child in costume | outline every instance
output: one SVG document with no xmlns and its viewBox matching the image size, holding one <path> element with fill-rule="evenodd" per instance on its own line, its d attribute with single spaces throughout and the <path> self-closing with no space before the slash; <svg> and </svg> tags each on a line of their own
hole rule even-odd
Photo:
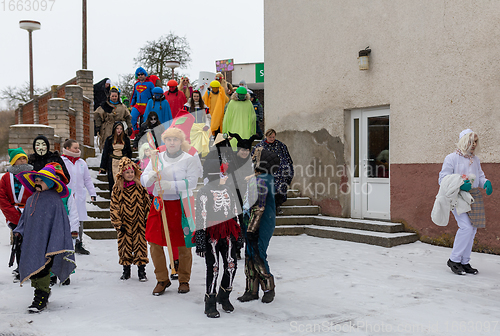
<svg viewBox="0 0 500 336">
<path fill-rule="evenodd" d="M 68 216 L 61 199 L 69 194 L 67 187 L 57 177 L 53 166 L 47 165 L 41 171 L 22 172 L 16 176 L 23 185 L 34 193 L 28 199 L 23 213 L 14 234 L 22 238 L 22 246 L 19 267 L 21 284 L 30 278 L 31 286 L 35 288 L 33 304 L 27 309 L 31 312 L 40 312 L 46 308 L 50 291 L 50 274 L 51 270 L 63 283 L 76 267 Z"/>
<path fill-rule="evenodd" d="M 123 266 L 123 273 L 120 280 L 126 280 L 130 278 L 131 274 L 131 264 L 138 265 L 138 275 L 139 281 L 143 282 L 147 281 L 145 266 L 149 263 L 146 239 L 145 240 L 146 219 L 149 213 L 150 201 L 147 190 L 141 185 L 140 180 L 141 172 L 138 166 L 127 157 L 123 157 L 119 163 L 119 172 L 115 175 L 116 180 L 111 197 L 110 213 L 111 221 L 118 234 L 118 244 L 119 264 Z"/>
<path fill-rule="evenodd" d="M 245 257 L 245 264 L 246 286 L 245 292 L 242 296 L 238 297 L 238 301 L 245 302 L 258 299 L 259 283 L 264 293 L 261 301 L 268 304 L 274 300 L 275 292 L 275 287 L 274 278 L 270 271 L 267 259 L 267 250 L 269 243 L 274 231 L 276 219 L 276 212 L 274 196 L 274 178 L 272 172 L 273 167 L 279 166 L 279 157 L 274 153 L 261 148 L 256 148 L 252 157 L 254 162 L 255 176 L 250 178 L 248 190 L 245 203 L 250 204 L 250 218 L 247 225 L 242 226 L 246 242 Z"/>
<path fill-rule="evenodd" d="M 81 154 L 79 147 L 79 143 L 75 140 L 69 139 L 64 142 L 62 159 L 65 164 L 71 178 L 71 180 L 68 184 L 68 187 L 73 191 L 76 201 L 76 206 L 78 213 L 79 223 L 79 232 L 75 246 L 75 253 L 87 255 L 91 253 L 83 247 L 83 231 L 84 227 L 83 223 L 87 220 L 86 197 L 88 192 L 92 200 L 95 201 L 97 196 L 90 174 L 87 164 L 84 160 L 80 158 Z"/>
<path fill-rule="evenodd" d="M 226 165 L 221 165 L 218 159 L 206 160 L 203 168 L 205 177 L 209 182 L 198 191 L 196 205 L 196 253 L 201 257 L 205 257 L 206 271 L 205 313 L 208 317 L 215 318 L 220 316 L 216 308 L 216 301 L 222 304 L 223 310 L 230 313 L 235 309 L 228 299 L 232 290 L 232 286 L 237 267 L 237 260 L 238 240 L 241 231 L 238 218 L 238 202 L 234 192 L 226 183 L 228 178 Z M 223 276 L 217 295 L 217 280 L 219 272 L 219 254 L 222 258 L 223 264 Z"/>
<path fill-rule="evenodd" d="M 480 188 L 486 189 L 486 194 L 491 196 L 492 190 L 492 185 L 490 181 L 485 178 L 485 175 L 481 168 L 480 160 L 475 154 L 478 144 L 478 136 L 470 129 L 466 129 L 460 133 L 456 151 L 446 156 L 439 177 L 439 183 L 440 185 L 446 177 L 453 174 L 460 174 L 464 180 L 459 189 L 470 193 L 474 200 L 472 204 L 469 212 L 458 214 L 456 208 L 452 211 L 459 227 L 455 237 L 452 252 L 447 264 L 454 273 L 459 275 L 472 274 L 477 274 L 478 270 L 471 267 L 469 262 L 475 235 L 478 228 L 485 228 L 485 220 L 484 205 Z"/>
<path fill-rule="evenodd" d="M 28 157 L 22 148 L 20 147 L 15 149 L 8 149 L 8 152 L 11 166 L 7 168 L 7 173 L 2 176 L 0 180 L 0 209 L 6 218 L 6 222 L 10 229 L 13 230 L 17 227 L 18 223 L 28 198 L 32 193 L 22 185 L 16 177 L 16 175 L 24 171 L 29 171 L 33 170 L 33 166 L 28 164 Z M 13 282 L 19 282 L 20 280 L 18 266 L 13 272 L 15 277 Z M 18 265 L 19 267 L 19 260 L 17 260 Z"/>
</svg>

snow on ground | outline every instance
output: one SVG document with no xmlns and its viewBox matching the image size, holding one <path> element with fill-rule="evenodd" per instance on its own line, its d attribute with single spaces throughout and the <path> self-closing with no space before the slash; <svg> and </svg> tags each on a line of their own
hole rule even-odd
<svg viewBox="0 0 500 336">
<path fill-rule="evenodd" d="M 221 318 L 209 319 L 203 314 L 205 273 L 204 260 L 194 254 L 190 293 L 178 294 L 176 281 L 163 296 L 155 297 L 151 295 L 155 282 L 152 263 L 147 266 L 148 283 L 138 282 L 136 267 L 130 280 L 120 282 L 121 267 L 118 263 L 116 240 L 99 241 L 86 238 L 85 243 L 92 255 L 86 256 L 77 255 L 78 268 L 72 277 L 70 286 L 54 286 L 47 310 L 39 314 L 28 314 L 26 308 L 32 303 L 33 291 L 28 282 L 22 287 L 12 282 L 11 268 L 6 267 L 10 251 L 8 230 L 4 218 L 0 217 L 0 302 L 0 335 L 173 335 L 314 335 L 318 334 L 353 335 L 500 335 L 500 256 L 473 253 L 471 264 L 481 272 L 477 275 L 456 276 L 445 266 L 451 249 L 428 245 L 418 242 L 389 249 L 375 246 L 306 236 L 286 237 L 273 237 L 268 252 L 271 269 L 276 278 L 276 299 L 270 305 L 257 301 L 241 303 L 235 299 L 244 292 L 245 280 L 242 261 L 239 265 L 231 298 L 236 310 L 231 314 L 226 314 L 220 308 Z"/>
</svg>

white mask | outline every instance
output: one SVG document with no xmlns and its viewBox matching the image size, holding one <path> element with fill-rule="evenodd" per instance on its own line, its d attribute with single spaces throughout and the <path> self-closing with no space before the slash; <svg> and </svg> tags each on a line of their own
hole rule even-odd
<svg viewBox="0 0 500 336">
<path fill-rule="evenodd" d="M 35 143 L 35 150 L 38 155 L 43 156 L 47 153 L 47 146 L 44 140 L 40 139 L 37 139 Z"/>
</svg>

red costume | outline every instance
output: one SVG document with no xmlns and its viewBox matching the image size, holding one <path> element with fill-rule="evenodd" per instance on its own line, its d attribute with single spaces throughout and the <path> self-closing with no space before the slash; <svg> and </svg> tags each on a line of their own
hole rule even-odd
<svg viewBox="0 0 500 336">
<path fill-rule="evenodd" d="M 17 199 L 15 196 L 14 186 L 14 182 L 15 176 L 11 173 L 5 173 L 0 180 L 0 208 L 4 215 L 7 221 L 7 224 L 12 223 L 17 225 L 21 216 L 22 210 L 23 210 L 27 200 L 32 193 L 26 189 L 22 186 Z"/>
</svg>

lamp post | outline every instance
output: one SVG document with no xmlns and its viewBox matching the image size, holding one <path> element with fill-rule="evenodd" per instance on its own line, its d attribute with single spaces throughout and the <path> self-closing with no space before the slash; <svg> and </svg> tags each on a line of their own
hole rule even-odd
<svg viewBox="0 0 500 336">
<path fill-rule="evenodd" d="M 38 30 L 42 27 L 41 26 L 40 22 L 36 21 L 26 20 L 24 20 L 19 22 L 19 24 L 20 28 L 28 31 L 29 35 L 29 52 L 30 74 L 30 98 L 32 99 L 34 95 L 33 70 L 33 61 L 32 40 L 32 33 L 34 30 Z"/>
<path fill-rule="evenodd" d="M 174 69 L 180 66 L 180 62 L 178 61 L 172 60 L 168 60 L 170 61 L 166 61 L 166 66 L 172 69 L 172 79 L 174 79 L 174 75 L 175 75 Z"/>
</svg>

